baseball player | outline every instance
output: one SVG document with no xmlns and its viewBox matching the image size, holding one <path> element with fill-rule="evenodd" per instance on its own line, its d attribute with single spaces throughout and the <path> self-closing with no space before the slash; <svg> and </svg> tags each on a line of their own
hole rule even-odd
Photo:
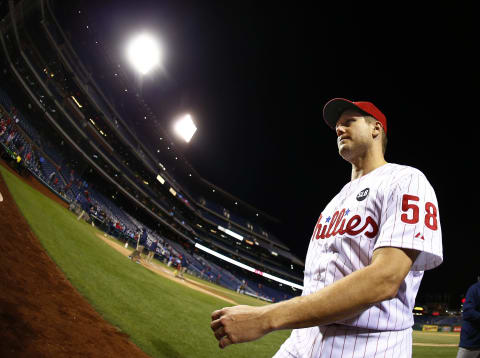
<svg viewBox="0 0 480 358">
<path fill-rule="evenodd" d="M 132 254 L 128 256 L 130 260 L 140 263 L 140 262 L 144 248 L 147 243 L 148 233 L 146 228 L 145 227 L 142 229 L 142 233 L 137 242 L 137 244 L 136 248 L 132 253 Z"/>
<path fill-rule="evenodd" d="M 387 121 L 385 115 L 371 102 L 357 102 L 336 98 L 326 104 L 323 111 L 324 121 L 336 132 L 339 155 L 352 165 L 351 179 L 321 212 L 312 234 L 305 263 L 304 289 L 300 297 L 262 307 L 239 306 L 223 308 L 212 313 L 211 327 L 222 349 L 231 344 L 255 340 L 274 330 L 293 329 L 291 334 L 276 354 L 274 358 L 325 357 L 411 357 L 412 344 L 413 306 L 424 271 L 438 266 L 443 260 L 439 210 L 434 190 L 424 175 L 417 169 L 407 166 L 387 163 L 384 158 L 387 139 Z"/>
</svg>

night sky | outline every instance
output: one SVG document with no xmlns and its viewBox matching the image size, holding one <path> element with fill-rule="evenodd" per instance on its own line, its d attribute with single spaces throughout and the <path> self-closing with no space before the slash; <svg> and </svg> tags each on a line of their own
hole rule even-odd
<svg viewBox="0 0 480 358">
<path fill-rule="evenodd" d="M 414 166 L 424 172 L 437 193 L 443 234 L 444 262 L 439 268 L 426 273 L 419 294 L 420 301 L 430 293 L 450 293 L 454 304 L 480 274 L 474 200 L 478 199 L 475 169 L 477 165 L 476 94 L 478 90 L 478 59 L 474 55 L 473 10 L 460 5 L 419 7 L 420 2 L 394 7 L 388 2 L 381 8 L 371 5 L 335 2 L 324 4 L 261 2 L 164 2 L 139 0 L 135 1 L 67 2 L 59 10 L 69 31 L 77 36 L 85 32 L 84 42 L 99 38 L 99 51 L 108 52 L 111 59 L 125 66 L 124 47 L 130 33 L 146 29 L 158 35 L 165 49 L 164 69 L 141 81 L 141 91 L 157 117 L 157 122 L 128 119 L 139 134 L 155 144 L 159 125 L 168 131 L 174 118 L 182 113 L 191 112 L 199 129 L 189 146 L 175 144 L 201 176 L 250 204 L 280 219 L 282 223 L 273 232 L 304 260 L 311 233 L 321 210 L 350 179 L 351 166 L 338 155 L 335 133 L 323 123 L 322 108 L 329 99 L 336 97 L 372 101 L 385 113 L 388 123 L 389 142 L 386 155 L 386 161 Z M 94 61 L 97 55 L 92 51 L 88 55 Z"/>
</svg>

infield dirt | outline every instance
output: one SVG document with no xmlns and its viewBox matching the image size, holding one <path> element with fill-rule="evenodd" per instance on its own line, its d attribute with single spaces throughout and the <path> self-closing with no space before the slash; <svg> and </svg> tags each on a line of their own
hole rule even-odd
<svg viewBox="0 0 480 358">
<path fill-rule="evenodd" d="M 0 357 L 145 357 L 149 357 L 128 339 L 127 335 L 105 321 L 75 289 L 46 253 L 13 200 L 1 175 L 0 176 L 0 192 L 4 200 L 0 203 L 0 235 L 2 248 L 0 252 Z M 67 205 L 33 178 L 28 179 L 20 178 L 62 205 Z M 0 164 L 15 174 L 2 160 Z"/>
<path fill-rule="evenodd" d="M 177 277 L 170 271 L 154 263 L 146 263 L 142 258 L 141 262 L 142 266 L 163 277 L 179 283 L 190 288 L 223 300 L 235 305 L 239 304 L 235 301 L 216 292 L 211 288 L 207 285 L 202 284 L 194 281 L 187 278 L 182 279 Z M 118 243 L 108 239 L 104 236 L 100 234 L 97 234 L 97 237 L 104 241 L 110 246 L 125 256 L 128 256 L 131 252 Z"/>
</svg>

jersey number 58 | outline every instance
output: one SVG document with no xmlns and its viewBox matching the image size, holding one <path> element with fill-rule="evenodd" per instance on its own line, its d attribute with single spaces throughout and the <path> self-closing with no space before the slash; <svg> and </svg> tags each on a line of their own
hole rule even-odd
<svg viewBox="0 0 480 358">
<path fill-rule="evenodd" d="M 408 224 L 416 224 L 419 220 L 419 207 L 415 202 L 419 202 L 419 197 L 407 194 L 404 194 L 402 200 L 402 211 L 405 212 L 401 216 L 402 221 Z M 430 202 L 425 202 L 425 216 L 424 221 L 426 227 L 432 230 L 438 230 L 437 213 L 437 209 L 435 205 Z M 411 213 L 407 212 L 411 210 Z M 408 214 L 411 214 L 410 218 Z"/>
</svg>

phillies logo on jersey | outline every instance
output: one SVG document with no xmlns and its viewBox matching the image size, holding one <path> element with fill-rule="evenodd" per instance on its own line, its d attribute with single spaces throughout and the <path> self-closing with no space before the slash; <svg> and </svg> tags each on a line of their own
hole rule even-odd
<svg viewBox="0 0 480 358">
<path fill-rule="evenodd" d="M 365 231 L 365 236 L 369 238 L 374 238 L 378 232 L 378 226 L 374 219 L 370 216 L 367 216 L 362 226 L 362 217 L 359 215 L 354 215 L 347 220 L 346 216 L 350 213 L 349 209 L 343 209 L 340 211 L 336 210 L 331 219 L 329 216 L 326 220 L 326 225 L 321 223 L 323 216 L 321 214 L 317 222 L 312 239 L 324 239 L 332 236 L 347 234 L 351 236 L 355 236 L 364 232 Z"/>
</svg>

